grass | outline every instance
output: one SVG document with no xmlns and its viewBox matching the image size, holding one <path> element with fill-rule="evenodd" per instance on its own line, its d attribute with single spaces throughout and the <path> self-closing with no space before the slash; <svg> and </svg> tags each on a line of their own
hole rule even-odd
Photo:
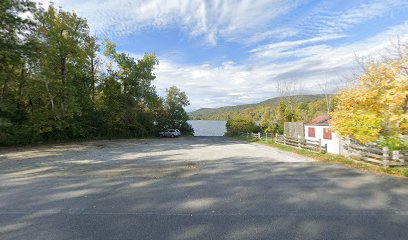
<svg viewBox="0 0 408 240">
<path fill-rule="evenodd" d="M 310 151 L 303 149 L 297 148 L 290 146 L 278 144 L 271 141 L 266 142 L 262 140 L 238 137 L 237 139 L 247 142 L 250 142 L 262 144 L 270 146 L 286 151 L 291 152 L 307 157 L 315 159 L 317 161 L 327 163 L 338 163 L 350 167 L 362 170 L 368 172 L 380 174 L 385 175 L 389 175 L 401 177 L 408 178 L 408 168 L 404 167 L 387 167 L 360 162 L 338 155 L 326 153 L 319 153 Z"/>
</svg>

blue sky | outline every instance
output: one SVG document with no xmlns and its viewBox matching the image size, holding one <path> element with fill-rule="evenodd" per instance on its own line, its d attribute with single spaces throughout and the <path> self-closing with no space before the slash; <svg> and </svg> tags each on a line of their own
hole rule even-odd
<svg viewBox="0 0 408 240">
<path fill-rule="evenodd" d="M 408 40 L 408 0 L 362 0 L 344 1 L 294 0 L 290 1 L 278 0 L 128 0 L 54 0 L 55 5 L 67 10 L 74 10 L 80 15 L 87 18 L 91 29 L 100 39 L 107 38 L 117 43 L 118 49 L 138 58 L 146 52 L 155 52 L 161 62 L 155 71 L 157 78 L 155 85 L 162 96 L 169 86 L 176 85 L 188 94 L 191 104 L 187 110 L 192 110 L 203 107 L 214 107 L 257 102 L 282 94 L 277 86 L 288 86 L 297 94 L 321 93 L 321 85 L 326 85 L 333 92 L 344 86 L 350 76 L 358 70 L 356 59 L 368 59 L 390 54 L 392 42 Z M 36 0 L 47 6 L 48 0 Z"/>
</svg>

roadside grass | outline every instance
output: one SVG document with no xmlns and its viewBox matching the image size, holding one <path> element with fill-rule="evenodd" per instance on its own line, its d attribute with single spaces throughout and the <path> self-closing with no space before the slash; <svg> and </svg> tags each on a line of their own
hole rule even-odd
<svg viewBox="0 0 408 240">
<path fill-rule="evenodd" d="M 280 149 L 286 151 L 295 153 L 303 156 L 312 158 L 320 162 L 329 163 L 338 163 L 350 167 L 362 170 L 368 172 L 380 174 L 385 175 L 389 175 L 401 177 L 408 178 L 408 168 L 400 167 L 386 167 L 375 165 L 353 160 L 342 156 L 333 154 L 325 153 L 319 153 L 306 150 L 289 146 L 278 144 L 271 141 L 266 142 L 262 140 L 249 138 L 235 137 L 238 139 L 246 142 L 263 144 Z"/>
</svg>

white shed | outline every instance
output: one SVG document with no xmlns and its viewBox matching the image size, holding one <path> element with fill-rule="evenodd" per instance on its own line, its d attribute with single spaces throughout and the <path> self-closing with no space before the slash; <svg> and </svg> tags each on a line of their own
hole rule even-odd
<svg viewBox="0 0 408 240">
<path fill-rule="evenodd" d="M 333 132 L 331 127 L 329 124 L 329 120 L 332 118 L 328 115 L 324 115 L 316 118 L 310 121 L 304 125 L 305 131 L 305 139 L 316 140 L 321 139 L 322 146 L 327 145 L 327 152 L 334 154 L 341 154 L 341 139 L 337 134 Z"/>
</svg>

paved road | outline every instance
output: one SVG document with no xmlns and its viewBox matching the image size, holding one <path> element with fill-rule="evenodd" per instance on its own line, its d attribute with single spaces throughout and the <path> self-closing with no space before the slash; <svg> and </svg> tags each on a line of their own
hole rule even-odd
<svg viewBox="0 0 408 240">
<path fill-rule="evenodd" d="M 196 239 L 394 239 L 408 239 L 408 180 L 369 174 L 337 165 L 317 163 L 309 159 L 261 145 L 245 143 L 221 137 L 198 137 L 193 138 L 107 141 L 18 149 L 0 152 L 0 240 L 33 239 L 167 239 L 171 240 Z"/>
</svg>

